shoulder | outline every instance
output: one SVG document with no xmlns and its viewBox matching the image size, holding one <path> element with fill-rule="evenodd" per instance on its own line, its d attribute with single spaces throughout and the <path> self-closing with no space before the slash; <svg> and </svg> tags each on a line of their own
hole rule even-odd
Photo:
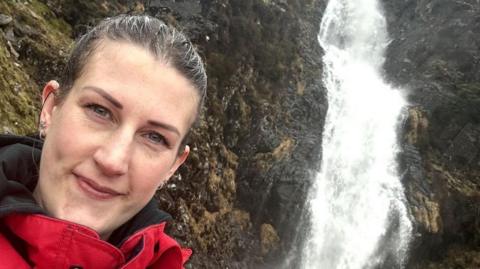
<svg viewBox="0 0 480 269">
<path fill-rule="evenodd" d="M 129 263 L 134 264 L 143 260 L 150 260 L 149 264 L 153 269 L 168 268 L 181 269 L 191 255 L 192 251 L 189 249 L 182 248 L 177 241 L 165 233 L 164 232 L 165 223 L 150 226 L 138 232 L 127 240 L 122 247 L 126 249 L 137 247 L 139 242 L 142 246 L 141 250 Z"/>
</svg>

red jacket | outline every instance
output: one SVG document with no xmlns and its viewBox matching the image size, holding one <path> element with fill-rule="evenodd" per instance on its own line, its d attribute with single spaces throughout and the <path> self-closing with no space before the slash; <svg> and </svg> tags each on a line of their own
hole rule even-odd
<svg viewBox="0 0 480 269">
<path fill-rule="evenodd" d="M 27 268 L 50 269 L 76 268 L 91 269 L 109 269 L 114 268 L 137 269 L 144 268 L 161 269 L 180 269 L 191 254 L 190 250 L 181 249 L 177 242 L 163 232 L 165 224 L 165 214 L 156 208 L 156 203 L 152 201 L 128 222 L 114 232 L 108 242 L 100 239 L 98 233 L 87 227 L 66 221 L 47 216 L 37 204 L 31 195 L 31 188 L 36 185 L 37 163 L 41 151 L 35 148 L 38 141 L 22 138 L 0 136 L 0 269 L 12 268 L 19 269 Z M 22 142 L 22 144 L 9 145 L 13 142 Z"/>
</svg>

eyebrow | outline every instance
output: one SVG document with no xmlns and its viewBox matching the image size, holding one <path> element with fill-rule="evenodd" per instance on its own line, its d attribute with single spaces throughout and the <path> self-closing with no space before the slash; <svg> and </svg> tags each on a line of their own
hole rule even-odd
<svg viewBox="0 0 480 269">
<path fill-rule="evenodd" d="M 98 87 L 92 86 L 86 86 L 82 88 L 85 89 L 91 90 L 99 94 L 113 105 L 119 109 L 123 109 L 123 105 L 117 100 L 112 96 L 104 90 Z M 181 136 L 179 130 L 175 127 L 171 125 L 164 123 L 152 120 L 148 120 L 148 124 L 152 125 L 152 126 L 161 128 L 175 133 L 179 136 Z"/>
<path fill-rule="evenodd" d="M 179 131 L 178 130 L 178 129 L 171 125 L 164 123 L 156 121 L 150 120 L 149 119 L 148 123 L 153 126 L 168 130 L 175 133 L 179 136 L 181 136 Z"/>
<path fill-rule="evenodd" d="M 119 109 L 123 109 L 123 105 L 117 100 L 112 96 L 104 90 L 100 88 L 93 86 L 86 86 L 82 88 L 84 89 L 88 89 L 94 91 L 103 97 L 113 105 Z"/>
</svg>

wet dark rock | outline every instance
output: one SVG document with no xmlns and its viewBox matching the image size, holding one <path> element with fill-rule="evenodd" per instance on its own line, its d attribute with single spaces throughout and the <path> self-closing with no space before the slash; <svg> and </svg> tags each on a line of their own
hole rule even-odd
<svg viewBox="0 0 480 269">
<path fill-rule="evenodd" d="M 468 164 L 472 162 L 477 156 L 480 148 L 478 141 L 480 137 L 480 125 L 475 126 L 469 122 L 467 125 L 463 127 L 459 133 L 454 137 L 451 145 L 449 154 L 452 159 L 456 159 L 460 162 Z"/>
<path fill-rule="evenodd" d="M 403 179 L 407 178 L 413 180 L 417 182 L 423 182 L 424 176 L 424 170 L 423 166 L 422 157 L 420 153 L 416 147 L 410 144 L 406 144 L 403 148 L 403 152 L 401 153 L 401 157 L 403 169 Z M 428 195 L 429 192 L 423 188 L 424 194 Z"/>
<path fill-rule="evenodd" d="M 387 52 L 387 60 L 385 65 L 387 77 L 395 83 L 406 89 L 409 101 L 415 105 L 426 123 L 422 129 L 419 142 L 406 135 L 401 158 L 405 170 L 404 183 L 408 200 L 415 219 L 415 228 L 418 235 L 412 245 L 411 258 L 408 268 L 478 268 L 478 245 L 480 214 L 475 214 L 472 205 L 480 196 L 480 150 L 479 143 L 480 135 L 478 131 L 480 120 L 480 53 L 478 49 L 480 45 L 480 21 L 477 16 L 480 10 L 478 2 L 473 0 L 459 1 L 438 0 L 416 1 L 397 1 L 383 0 L 392 40 Z M 416 133 L 416 125 L 406 125 L 406 133 Z M 465 253 L 460 263 L 452 254 L 460 251 Z"/>
<path fill-rule="evenodd" d="M 319 80 L 321 72 L 321 51 L 316 41 L 317 24 L 321 2 L 312 1 L 304 5 L 249 0 L 232 2 L 210 1 L 175 2 L 169 1 L 150 1 L 146 11 L 186 30 L 206 56 L 210 83 L 206 114 L 206 125 L 198 129 L 194 139 L 200 155 L 209 160 L 208 183 L 195 190 L 207 198 L 195 209 L 202 213 L 197 220 L 210 216 L 217 221 L 230 215 L 221 215 L 225 208 L 236 208 L 248 214 L 249 228 L 233 237 L 228 242 L 221 239 L 237 229 L 238 219 L 231 219 L 228 225 L 216 225 L 214 230 L 209 230 L 207 237 L 217 238 L 215 243 L 194 243 L 193 247 L 198 254 L 192 258 L 192 266 L 197 267 L 217 268 L 242 266 L 252 268 L 278 262 L 298 243 L 293 240 L 299 226 L 310 176 L 309 171 L 317 167 L 320 156 L 321 132 L 326 105 L 322 86 Z M 265 241 L 265 227 L 269 227 L 269 235 L 277 234 L 279 239 L 278 245 L 271 245 Z M 218 155 L 202 141 L 209 141 L 209 145 L 224 145 L 224 149 L 215 151 L 226 153 Z M 204 256 L 213 256 L 219 260 L 206 262 Z M 190 170 L 186 177 L 194 177 L 195 170 Z M 179 184 L 184 187 L 190 185 L 187 181 Z M 225 183 L 235 188 L 224 188 Z M 235 183 L 228 183 L 232 178 Z M 205 233 L 198 237 L 206 237 Z"/>
</svg>

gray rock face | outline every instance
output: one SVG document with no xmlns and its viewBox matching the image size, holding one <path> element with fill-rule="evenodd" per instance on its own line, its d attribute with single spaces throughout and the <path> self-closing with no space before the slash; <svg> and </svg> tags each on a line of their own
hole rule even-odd
<svg viewBox="0 0 480 269">
<path fill-rule="evenodd" d="M 480 198 L 480 137 L 479 133 L 480 121 L 480 23 L 478 16 L 480 12 L 480 4 L 474 0 L 459 1 L 437 0 L 413 1 L 398 1 L 382 0 L 389 24 L 389 30 L 392 40 L 387 52 L 386 76 L 395 83 L 406 89 L 410 102 L 422 116 L 425 123 L 424 131 L 420 132 L 410 125 L 405 127 L 404 152 L 401 157 L 405 171 L 404 183 L 412 212 L 415 218 L 416 229 L 419 236 L 413 245 L 410 268 L 478 268 L 478 259 L 468 257 L 478 244 L 480 236 L 480 215 L 472 212 L 471 203 Z M 459 250 L 466 254 L 455 263 L 453 254 L 458 255 Z M 418 149 L 418 157 L 412 158 L 412 147 Z M 409 139 L 413 131 L 418 139 Z"/>
<path fill-rule="evenodd" d="M 480 137 L 480 125 L 475 126 L 468 122 L 454 138 L 450 146 L 449 156 L 453 159 L 457 159 L 461 162 L 468 164 L 472 163 L 477 157 L 479 150 L 479 145 L 478 141 Z"/>
<path fill-rule="evenodd" d="M 198 233 L 190 226 L 191 235 L 187 237 L 197 254 L 192 259 L 192 266 L 202 268 L 254 268 L 276 264 L 297 244 L 296 231 L 301 225 L 302 211 L 310 179 L 310 171 L 318 166 L 321 150 L 321 134 L 326 109 L 326 105 L 321 77 L 321 51 L 316 38 L 323 1 L 305 1 L 297 2 L 248 0 L 242 1 L 160 1 L 151 1 L 146 11 L 186 30 L 205 55 L 209 80 L 209 90 L 206 108 L 205 124 L 196 130 L 192 137 L 193 144 L 200 150 L 192 158 L 207 161 L 209 169 L 198 170 L 191 166 L 182 176 L 188 180 L 175 183 L 179 190 L 191 190 L 192 194 L 200 193 L 202 198 L 195 197 L 182 191 L 170 192 L 170 196 L 186 197 L 187 208 L 194 204 L 196 213 L 191 216 L 198 225 L 202 225 Z M 224 213 L 239 210 L 249 215 L 248 228 L 239 229 L 242 221 L 236 214 Z M 176 223 L 171 232 L 180 235 L 179 226 L 188 227 L 188 223 Z M 217 222 L 210 226 L 204 225 L 206 214 Z M 231 192 L 223 187 L 230 179 L 235 182 Z M 235 165 L 228 161 L 229 156 L 235 156 Z M 175 209 L 178 203 L 170 202 Z M 230 168 L 233 173 L 224 173 Z"/>
<path fill-rule="evenodd" d="M 5 14 L 0 14 L 0 26 L 3 26 L 8 24 L 13 20 L 12 17 Z"/>
</svg>

